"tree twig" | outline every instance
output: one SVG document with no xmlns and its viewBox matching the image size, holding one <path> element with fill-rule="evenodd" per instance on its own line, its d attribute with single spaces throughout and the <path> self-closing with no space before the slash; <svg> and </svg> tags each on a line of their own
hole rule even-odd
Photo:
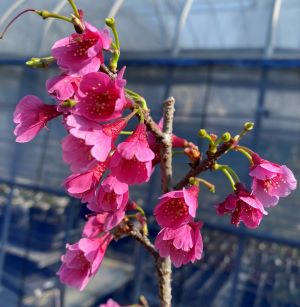
<svg viewBox="0 0 300 307">
<path fill-rule="evenodd" d="M 172 176 L 172 135 L 173 125 L 174 111 L 175 111 L 174 107 L 175 101 L 173 97 L 169 97 L 164 103 L 163 106 L 163 135 L 160 146 L 161 160 L 160 167 L 161 165 L 161 171 L 162 189 L 163 193 L 169 192 L 172 187 L 172 182 L 171 184 Z"/>
<path fill-rule="evenodd" d="M 189 178 L 198 176 L 201 173 L 208 170 L 211 170 L 213 166 L 217 160 L 218 159 L 230 149 L 233 143 L 233 140 L 231 140 L 221 145 L 220 145 L 215 153 L 207 152 L 207 158 L 203 160 L 194 168 L 190 169 L 184 177 L 175 185 L 174 189 L 177 190 L 181 189 L 186 185 L 189 183 Z"/>
<path fill-rule="evenodd" d="M 156 260 L 158 259 L 159 255 L 155 247 L 150 241 L 147 236 L 142 235 L 140 231 L 136 228 L 133 226 L 131 226 L 129 231 L 128 234 L 129 235 L 143 245 L 154 258 Z"/>
<path fill-rule="evenodd" d="M 163 193 L 167 193 L 171 188 L 172 174 L 172 134 L 173 126 L 174 110 L 175 112 L 174 105 L 175 101 L 173 97 L 170 97 L 164 102 L 163 107 L 163 133 L 160 146 L 160 150 L 161 158 L 160 163 L 161 167 L 161 171 L 162 189 Z M 171 291 L 171 277 L 172 273 L 170 257 L 159 257 L 156 261 L 156 268 L 158 276 L 159 289 L 160 305 L 162 307 L 171 307 L 172 294 Z"/>
</svg>

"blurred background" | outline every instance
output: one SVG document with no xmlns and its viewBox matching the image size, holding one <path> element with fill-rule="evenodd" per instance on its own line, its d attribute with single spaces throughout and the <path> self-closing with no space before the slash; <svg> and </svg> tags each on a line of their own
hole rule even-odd
<svg viewBox="0 0 300 307">
<path fill-rule="evenodd" d="M 126 77 L 130 88 L 145 96 L 156 120 L 161 117 L 161 102 L 172 94 L 176 100 L 175 132 L 197 144 L 205 150 L 206 143 L 196 137 L 200 127 L 217 134 L 227 131 L 237 134 L 245 121 L 255 121 L 255 130 L 242 142 L 269 160 L 289 165 L 299 180 L 300 165 L 300 0 L 109 0 L 77 0 L 78 6 L 85 10 L 87 20 L 98 27 L 103 27 L 105 16 L 116 16 L 122 46 L 121 63 L 127 66 Z M 0 307 L 29 306 L 96 306 L 111 296 L 122 305 L 133 304 L 142 293 L 146 296 L 151 306 L 158 306 L 156 282 L 151 258 L 132 240 L 126 239 L 110 245 L 104 262 L 96 277 L 83 293 L 60 285 L 55 274 L 60 264 L 60 256 L 64 251 L 66 242 L 73 243 L 80 237 L 86 211 L 79 201 L 68 197 L 60 184 L 70 174 L 67 166 L 62 163 L 60 141 L 66 134 L 58 120 L 51 122 L 48 131 L 44 130 L 36 139 L 28 144 L 16 144 L 13 132 L 12 112 L 20 99 L 27 94 L 34 94 L 49 102 L 45 89 L 45 80 L 57 73 L 56 67 L 43 71 L 26 68 L 23 62 L 30 57 L 47 56 L 54 41 L 73 32 L 71 26 L 58 20 L 44 20 L 33 14 L 27 14 L 15 23 L 0 44 L 0 272 Z M 220 306 L 291 307 L 300 305 L 300 190 L 280 202 L 263 221 L 259 229 L 249 231 L 243 227 L 233 228 L 227 218 L 215 216 L 214 206 L 230 192 L 230 185 L 220 174 L 205 174 L 205 179 L 211 179 L 216 183 L 217 193 L 213 195 L 203 189 L 199 201 L 199 218 L 203 221 L 204 253 L 202 261 L 174 271 L 173 307 Z M 0 0 L 0 30 L 17 13 L 28 8 L 43 9 L 68 14 L 71 10 L 65 0 Z M 131 194 L 151 214 L 160 192 L 159 172 L 155 171 L 149 185 L 132 189 Z M 224 163 L 232 163 L 242 179 L 249 185 L 248 164 L 243 157 L 233 154 L 223 159 Z M 175 157 L 175 182 L 189 169 L 185 157 Z M 153 236 L 157 233 L 157 225 L 152 221 L 150 231 Z"/>
</svg>

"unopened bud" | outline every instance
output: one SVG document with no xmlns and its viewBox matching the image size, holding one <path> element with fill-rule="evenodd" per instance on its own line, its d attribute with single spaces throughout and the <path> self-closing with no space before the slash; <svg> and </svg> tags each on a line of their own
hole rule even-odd
<svg viewBox="0 0 300 307">
<path fill-rule="evenodd" d="M 35 68 L 47 68 L 50 64 L 54 62 L 56 60 L 53 57 L 49 56 L 50 57 L 40 58 L 31 58 L 30 60 L 26 62 L 26 65 Z"/>
<path fill-rule="evenodd" d="M 35 12 L 39 15 L 44 19 L 45 19 L 49 18 L 50 12 L 46 10 L 36 10 Z"/>
<path fill-rule="evenodd" d="M 222 136 L 221 139 L 223 142 L 229 142 L 231 138 L 231 134 L 229 132 L 225 132 Z"/>
<path fill-rule="evenodd" d="M 196 148 L 194 147 L 188 147 L 184 149 L 184 152 L 189 158 L 192 162 L 196 162 L 200 160 L 201 154 L 197 147 Z"/>
<path fill-rule="evenodd" d="M 62 104 L 63 107 L 67 107 L 71 108 L 75 106 L 77 103 L 76 101 L 72 99 L 67 99 L 69 100 L 65 100 Z"/>
<path fill-rule="evenodd" d="M 218 136 L 215 134 L 211 133 L 209 134 L 210 136 L 212 141 L 215 142 L 217 140 Z"/>
<path fill-rule="evenodd" d="M 246 122 L 244 125 L 245 132 L 246 131 L 251 131 L 253 129 L 254 125 L 254 123 L 252 122 Z"/>
<path fill-rule="evenodd" d="M 115 25 L 115 19 L 112 17 L 108 18 L 107 19 L 106 17 L 105 22 L 108 27 L 111 27 Z"/>
<path fill-rule="evenodd" d="M 204 129 L 200 129 L 198 133 L 199 137 L 206 137 L 207 135 L 207 131 Z"/>
</svg>

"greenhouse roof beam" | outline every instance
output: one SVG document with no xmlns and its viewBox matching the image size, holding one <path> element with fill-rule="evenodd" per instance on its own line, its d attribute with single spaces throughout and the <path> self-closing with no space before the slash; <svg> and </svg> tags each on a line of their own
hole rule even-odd
<svg viewBox="0 0 300 307">
<path fill-rule="evenodd" d="M 282 4 L 282 0 L 273 0 L 273 6 L 268 29 L 267 37 L 266 39 L 265 54 L 264 54 L 266 58 L 270 58 L 273 56 L 276 37 L 275 38 L 279 18 Z"/>
<path fill-rule="evenodd" d="M 124 0 L 115 0 L 115 1 L 110 10 L 108 14 L 108 17 L 115 17 L 118 12 L 121 8 L 124 2 Z"/>
<path fill-rule="evenodd" d="M 180 43 L 180 38 L 188 17 L 194 0 L 185 0 L 179 14 L 178 13 L 178 17 L 174 33 L 174 36 L 172 48 L 172 55 L 174 56 L 178 55 L 180 47 L 179 45 Z"/>
</svg>

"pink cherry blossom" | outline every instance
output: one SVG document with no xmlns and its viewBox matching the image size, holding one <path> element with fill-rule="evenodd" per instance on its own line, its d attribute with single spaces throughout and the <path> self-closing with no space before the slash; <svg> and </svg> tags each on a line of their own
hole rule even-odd
<svg viewBox="0 0 300 307">
<path fill-rule="evenodd" d="M 110 175 L 102 182 L 98 190 L 95 198 L 89 202 L 88 207 L 92 211 L 100 213 L 107 213 L 104 223 L 104 228 L 108 230 L 112 229 L 121 222 L 125 215 L 125 209 L 129 198 L 128 185 L 124 183 L 119 182 L 116 178 Z"/>
<path fill-rule="evenodd" d="M 158 250 L 161 257 L 165 257 L 169 256 L 172 262 L 175 267 L 179 267 L 188 263 L 189 262 L 193 263 L 201 258 L 203 249 L 203 242 L 200 230 L 202 226 L 202 222 L 190 222 L 175 229 L 171 228 L 163 228 L 159 233 L 155 241 L 155 246 Z"/>
<path fill-rule="evenodd" d="M 105 212 L 104 214 L 90 215 L 88 218 L 88 220 L 85 225 L 82 233 L 83 237 L 90 238 L 94 238 L 98 236 L 98 235 L 106 230 L 104 226 L 104 225 L 107 215 Z"/>
<path fill-rule="evenodd" d="M 90 239 L 91 238 L 83 238 L 76 243 L 72 245 L 67 244 L 67 249 L 66 254 L 61 257 L 62 264 L 57 274 L 59 277 L 61 282 L 66 284 L 71 287 L 77 288 L 81 291 L 85 288 L 89 281 L 94 277 L 98 270 L 102 262 L 104 255 L 106 251 L 107 247 L 113 238 L 111 234 L 107 232 L 102 237 Z"/>
<path fill-rule="evenodd" d="M 169 192 L 163 195 L 159 198 L 160 200 L 154 210 L 154 215 L 156 219 L 158 224 L 163 227 L 176 228 L 192 220 L 196 216 L 196 212 L 198 205 L 198 198 L 199 188 L 195 186 L 191 186 L 190 188 L 183 188 L 182 190 Z"/>
<path fill-rule="evenodd" d="M 96 197 L 96 201 L 98 205 L 95 209 L 89 208 L 97 213 L 97 208 L 104 211 L 111 211 L 109 210 L 115 211 L 121 208 L 125 208 L 128 201 L 129 192 L 128 191 L 128 185 L 119 181 L 116 177 L 110 175 L 105 179 L 103 180 L 98 190 Z"/>
<path fill-rule="evenodd" d="M 31 140 L 39 133 L 42 128 L 46 127 L 47 123 L 54 118 L 60 115 L 60 114 L 57 110 L 55 105 L 50 105 L 46 104 L 37 97 L 32 95 L 28 95 L 23 98 L 18 104 L 15 110 L 14 115 L 14 123 L 17 125 L 13 133 L 17 136 L 16 141 L 22 143 L 27 142 Z"/>
<path fill-rule="evenodd" d="M 72 172 L 76 173 L 80 172 L 84 172 L 96 165 L 98 163 L 96 159 L 95 160 L 91 154 L 92 146 L 87 146 L 83 140 L 76 138 L 70 134 L 63 139 L 62 143 L 63 161 L 68 164 L 70 164 L 70 168 Z"/>
<path fill-rule="evenodd" d="M 118 303 L 111 299 L 107 299 L 109 300 L 104 304 L 100 304 L 99 307 L 122 307 L 122 306 L 118 304 Z M 124 307 L 126 307 L 125 305 Z"/>
<path fill-rule="evenodd" d="M 79 173 L 75 173 L 71 175 L 65 180 L 64 185 L 69 194 L 77 198 L 80 198 L 82 203 L 90 201 L 94 196 L 95 191 L 105 171 L 107 166 L 107 162 L 99 162 L 96 166 L 85 172 Z"/>
<path fill-rule="evenodd" d="M 70 115 L 67 119 L 67 124 L 70 130 L 69 130 L 72 135 L 85 141 L 85 144 L 91 146 L 91 155 L 99 161 L 104 162 L 107 158 L 109 154 L 113 147 L 113 143 L 118 137 L 120 132 L 124 129 L 127 124 L 127 119 L 122 118 L 110 123 L 101 125 L 86 119 L 84 117 L 76 115 Z"/>
<path fill-rule="evenodd" d="M 252 194 L 241 184 L 237 182 L 236 186 L 236 190 L 234 194 L 230 194 L 225 200 L 225 201 L 216 206 L 217 213 L 220 215 L 229 214 L 231 215 L 231 223 L 234 225 L 239 226 L 241 221 L 249 228 L 257 228 L 262 220 L 264 214 L 267 215 L 267 213 L 264 208 L 260 201 Z"/>
<path fill-rule="evenodd" d="M 81 139 L 85 141 L 87 135 L 97 133 L 102 130 L 102 125 L 78 115 L 68 115 L 67 118 L 66 122 L 67 128 L 71 134 L 77 138 Z"/>
<path fill-rule="evenodd" d="M 147 140 L 146 131 L 146 126 L 143 124 L 139 124 L 136 128 L 132 135 L 123 142 L 118 145 L 111 159 L 110 167 L 113 176 L 117 177 L 119 181 L 126 183 L 130 185 L 142 183 L 148 181 L 151 175 L 152 171 L 152 161 L 155 156 L 153 152 L 149 147 Z"/>
<path fill-rule="evenodd" d="M 85 30 L 83 34 L 79 34 L 75 33 L 68 37 L 56 41 L 52 48 L 52 56 L 57 59 L 57 63 L 62 70 L 69 74 L 77 73 L 83 75 L 92 72 L 98 71 L 100 66 L 104 61 L 103 54 L 103 49 L 109 49 L 111 42 L 111 38 L 109 37 L 109 33 L 107 29 L 99 30 L 93 26 L 86 22 L 85 25 Z"/>
<path fill-rule="evenodd" d="M 62 75 L 51 77 L 46 83 L 46 87 L 49 94 L 49 95 L 53 97 L 59 101 L 65 101 L 65 100 L 73 98 L 78 88 L 81 79 L 82 78 L 76 75 L 70 75 L 62 74 Z"/>
<path fill-rule="evenodd" d="M 253 178 L 252 187 L 253 193 L 261 202 L 265 207 L 271 207 L 276 206 L 278 202 L 280 197 L 285 197 L 289 195 L 292 190 L 296 189 L 297 185 L 297 181 L 294 176 L 292 172 L 287 166 L 283 165 L 279 165 L 263 159 L 257 154 L 253 154 L 252 157 L 254 165 L 250 168 L 250 174 Z"/>
<path fill-rule="evenodd" d="M 107 74 L 100 72 L 89 73 L 83 77 L 76 95 L 76 99 L 78 102 L 76 105 L 76 114 L 83 116 L 91 120 L 98 121 L 106 121 L 117 118 L 121 116 L 124 108 L 128 106 L 128 102 L 125 97 L 124 89 L 126 82 L 123 78 L 124 68 L 118 74 L 117 78 L 112 80 Z"/>
<path fill-rule="evenodd" d="M 103 124 L 101 130 L 98 130 L 93 133 L 86 134 L 85 142 L 86 144 L 92 146 L 91 153 L 93 157 L 99 161 L 105 161 L 108 155 L 112 149 L 114 141 L 117 139 L 121 131 L 126 127 L 127 123 L 125 119 L 122 118 L 108 124 Z"/>
</svg>

